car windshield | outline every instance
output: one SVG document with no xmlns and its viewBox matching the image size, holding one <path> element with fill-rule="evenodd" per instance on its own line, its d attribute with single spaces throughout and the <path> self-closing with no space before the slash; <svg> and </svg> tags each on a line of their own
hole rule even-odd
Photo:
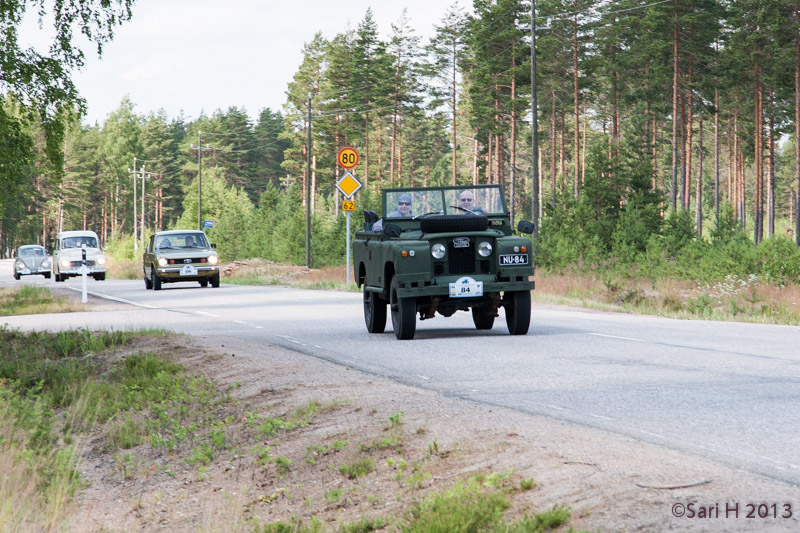
<svg viewBox="0 0 800 533">
<path fill-rule="evenodd" d="M 486 215 L 505 215 L 505 209 L 502 194 L 502 189 L 498 186 L 469 186 L 465 187 L 448 187 L 429 189 L 384 190 L 384 211 L 387 218 L 413 217 L 428 214 L 467 214 L 474 213 Z"/>
<path fill-rule="evenodd" d="M 204 234 L 200 233 L 189 233 L 185 234 L 173 234 L 159 237 L 156 245 L 158 249 L 181 248 L 208 248 L 208 242 Z"/>
<path fill-rule="evenodd" d="M 73 237 L 67 238 L 63 240 L 63 249 L 76 248 L 82 248 L 85 243 L 87 248 L 97 248 L 97 240 L 95 237 L 87 236 L 82 236 L 80 237 Z"/>
<path fill-rule="evenodd" d="M 40 248 L 21 248 L 19 251 L 19 257 L 25 257 L 44 256 L 45 254 L 43 248 Z"/>
</svg>

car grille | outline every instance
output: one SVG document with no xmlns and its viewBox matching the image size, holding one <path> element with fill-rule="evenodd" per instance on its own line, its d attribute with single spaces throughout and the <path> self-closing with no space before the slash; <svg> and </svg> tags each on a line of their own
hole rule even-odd
<svg viewBox="0 0 800 533">
<path fill-rule="evenodd" d="M 206 263 L 208 262 L 207 258 L 176 258 L 174 259 L 169 259 L 168 262 L 171 265 L 181 265 L 197 263 Z"/>
<path fill-rule="evenodd" d="M 79 260 L 77 261 L 71 261 L 70 266 L 73 267 L 78 267 L 82 266 L 83 262 Z M 87 260 L 86 263 L 87 266 L 93 266 L 95 265 L 95 261 L 93 260 Z"/>
<path fill-rule="evenodd" d="M 473 243 L 469 242 L 469 246 L 456 248 L 452 241 L 448 243 L 449 253 L 449 273 L 452 275 L 475 274 L 475 260 Z"/>
</svg>

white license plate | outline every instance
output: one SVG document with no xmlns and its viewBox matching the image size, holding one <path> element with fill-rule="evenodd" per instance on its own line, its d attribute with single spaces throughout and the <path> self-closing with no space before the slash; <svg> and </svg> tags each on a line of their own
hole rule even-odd
<svg viewBox="0 0 800 533">
<path fill-rule="evenodd" d="M 528 254 L 508 254 L 506 255 L 500 255 L 500 265 L 528 265 Z"/>
<path fill-rule="evenodd" d="M 185 265 L 185 266 L 181 268 L 180 273 L 181 276 L 196 276 L 198 272 L 196 267 L 195 267 L 191 265 Z"/>
<path fill-rule="evenodd" d="M 31 270 L 28 268 L 24 268 L 21 270 L 21 274 L 31 274 Z"/>
<path fill-rule="evenodd" d="M 471 297 L 478 297 L 483 295 L 483 281 L 477 281 L 470 277 L 462 277 L 455 282 L 449 284 L 450 296 L 454 298 Z"/>
</svg>

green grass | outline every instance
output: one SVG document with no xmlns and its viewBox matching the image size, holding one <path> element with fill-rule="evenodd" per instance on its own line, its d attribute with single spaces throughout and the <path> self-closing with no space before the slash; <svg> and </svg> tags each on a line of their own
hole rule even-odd
<svg viewBox="0 0 800 533">
<path fill-rule="evenodd" d="M 0 289 L 0 316 L 40 314 L 68 312 L 79 310 L 80 306 L 72 303 L 65 298 L 54 294 L 47 288 L 31 285 L 25 285 L 11 289 Z"/>
</svg>

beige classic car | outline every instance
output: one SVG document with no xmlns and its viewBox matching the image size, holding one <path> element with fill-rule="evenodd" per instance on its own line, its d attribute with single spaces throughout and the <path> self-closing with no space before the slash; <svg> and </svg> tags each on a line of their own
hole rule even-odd
<svg viewBox="0 0 800 533">
<path fill-rule="evenodd" d="M 212 287 L 219 287 L 220 278 L 218 254 L 214 251 L 215 245 L 209 243 L 204 231 L 195 230 L 171 230 L 159 232 L 151 236 L 143 255 L 143 276 L 146 289 L 161 290 L 163 283 L 186 282 L 199 282 L 201 287 L 207 287 L 210 283 Z"/>
<path fill-rule="evenodd" d="M 106 261 L 103 252 L 99 247 L 98 236 L 94 231 L 77 230 L 59 232 L 56 237 L 51 269 L 56 282 L 63 282 L 70 277 L 82 276 L 84 250 L 86 255 L 86 271 L 88 275 L 99 281 L 104 280 L 106 275 L 105 265 Z"/>
</svg>

